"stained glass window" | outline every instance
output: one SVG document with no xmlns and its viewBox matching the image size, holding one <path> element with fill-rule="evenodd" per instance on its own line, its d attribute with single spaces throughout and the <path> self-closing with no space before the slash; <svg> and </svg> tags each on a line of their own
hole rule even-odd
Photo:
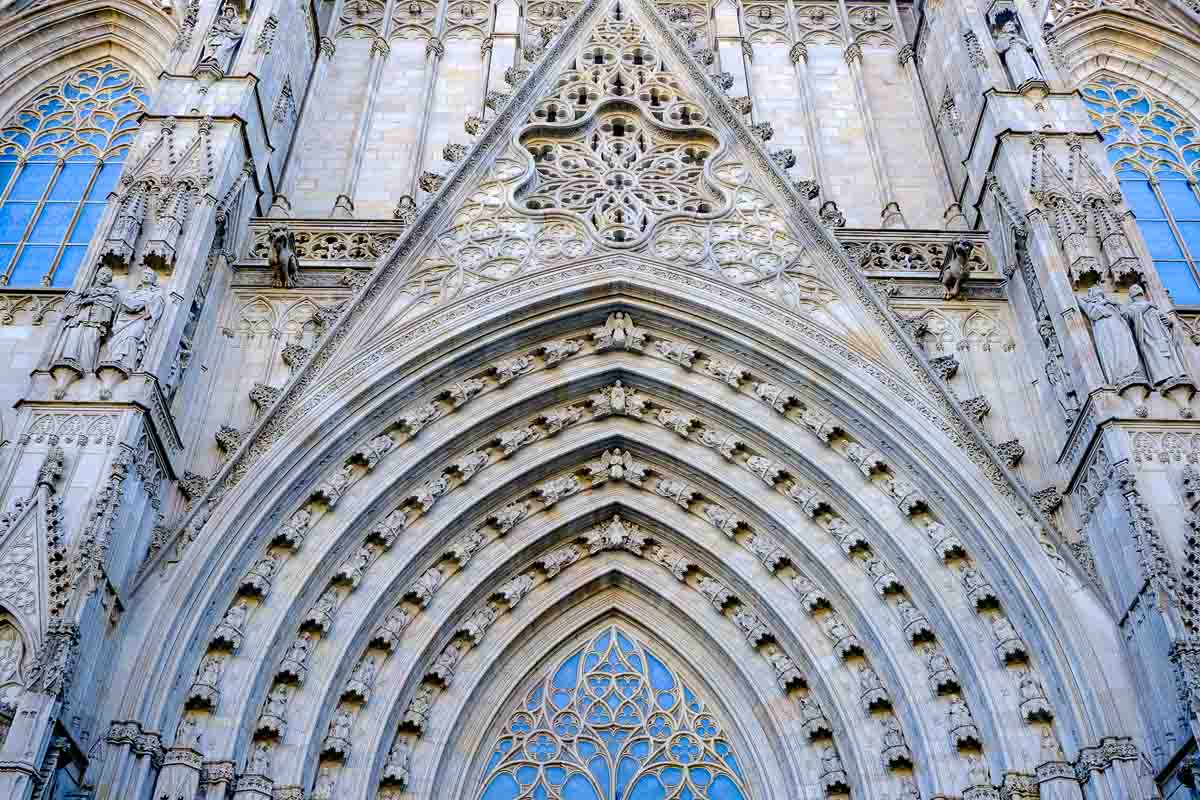
<svg viewBox="0 0 1200 800">
<path fill-rule="evenodd" d="M 714 714 L 676 672 L 629 633 L 614 625 L 561 660 L 526 696 L 522 704 L 512 712 L 489 759 L 479 800 L 750 800 L 738 756 Z"/>
<path fill-rule="evenodd" d="M 0 128 L 0 282 L 12 286 L 69 286 L 80 266 L 88 244 L 103 213 L 107 194 L 114 188 L 148 98 L 146 91 L 131 71 L 112 61 L 79 69 L 42 90 L 28 104 L 11 114 Z"/>
<path fill-rule="evenodd" d="M 1161 279 L 1177 304 L 1200 304 L 1200 209 L 1196 181 L 1200 173 L 1200 141 L 1195 124 L 1175 107 L 1135 85 L 1104 76 L 1082 87 L 1086 107 L 1103 137 L 1127 202 L 1132 209 Z"/>
</svg>

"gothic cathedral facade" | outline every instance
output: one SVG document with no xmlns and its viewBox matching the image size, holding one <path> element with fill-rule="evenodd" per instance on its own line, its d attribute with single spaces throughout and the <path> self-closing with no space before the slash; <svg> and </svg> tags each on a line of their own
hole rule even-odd
<svg viewBox="0 0 1200 800">
<path fill-rule="evenodd" d="M 0 0 L 0 799 L 43 800 L 1193 800 L 1200 798 L 1200 9 L 1198 0 Z"/>
</svg>

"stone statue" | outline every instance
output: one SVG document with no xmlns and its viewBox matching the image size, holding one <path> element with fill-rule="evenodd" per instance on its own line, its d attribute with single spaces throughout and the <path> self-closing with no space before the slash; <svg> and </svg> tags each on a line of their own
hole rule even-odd
<svg viewBox="0 0 1200 800">
<path fill-rule="evenodd" d="M 1144 374 L 1133 335 L 1119 304 L 1105 294 L 1099 285 L 1090 288 L 1085 298 L 1079 302 L 1091 321 L 1096 347 L 1108 381 L 1119 385 L 1132 380 L 1144 379 Z"/>
<path fill-rule="evenodd" d="M 337 782 L 338 774 L 334 766 L 325 763 L 320 768 L 309 800 L 334 800 L 337 790 Z"/>
<path fill-rule="evenodd" d="M 1020 32 L 1015 19 L 1009 19 L 1001 27 L 995 38 L 995 45 L 1007 68 L 1014 87 L 1018 88 L 1027 81 L 1044 79 L 1036 62 L 1031 44 Z"/>
<path fill-rule="evenodd" d="M 1183 379 L 1187 377 L 1183 355 L 1172 333 L 1174 321 L 1147 299 L 1141 285 L 1135 284 L 1129 288 L 1130 302 L 1121 308 L 1121 312 L 1132 328 L 1133 337 L 1151 383 L 1156 387 L 1173 380 Z"/>
<path fill-rule="evenodd" d="M 348 740 L 353 722 L 353 713 L 348 709 L 339 707 L 330 725 L 329 734 L 329 738 Z"/>
<path fill-rule="evenodd" d="M 114 365 L 127 373 L 139 368 L 149 338 L 162 314 L 165 304 L 157 283 L 158 277 L 154 270 L 145 267 L 141 274 L 141 281 L 137 289 L 118 300 L 115 307 L 116 315 L 104 364 Z"/>
<path fill-rule="evenodd" d="M 970 273 L 970 257 L 973 251 L 973 245 L 969 240 L 961 239 L 954 242 L 952 246 L 947 249 L 940 268 L 939 281 L 945 288 L 944 299 L 954 299 L 961 293 L 963 282 Z"/>
<path fill-rule="evenodd" d="M 113 273 L 108 267 L 102 267 L 97 271 L 93 284 L 81 294 L 73 295 L 67 302 L 63 317 L 63 325 L 52 352 L 51 365 L 66 365 L 83 374 L 93 373 L 97 366 L 101 345 L 110 332 L 117 306 L 120 301 L 120 292 L 112 285 Z"/>
<path fill-rule="evenodd" d="M 183 717 L 178 726 L 175 739 L 174 746 L 195 749 L 199 749 L 201 737 L 201 731 L 198 717 L 191 715 Z"/>
<path fill-rule="evenodd" d="M 271 743 L 267 741 L 255 741 L 247 763 L 246 774 L 264 776 L 270 776 L 270 770 Z"/>
<path fill-rule="evenodd" d="M 13 683 L 21 683 L 21 663 L 23 655 L 23 642 L 16 628 L 7 624 L 0 628 L 0 687 Z"/>
<path fill-rule="evenodd" d="M 282 719 L 286 718 L 288 701 L 290 696 L 290 691 L 287 684 L 280 683 L 273 688 L 267 699 L 266 706 L 264 710 L 266 714 Z"/>
<path fill-rule="evenodd" d="M 199 63 L 203 66 L 215 67 L 223 73 L 227 72 L 232 65 L 233 58 L 244 35 L 244 25 L 240 17 L 236 2 L 227 0 L 221 7 L 206 36 Z"/>
<path fill-rule="evenodd" d="M 296 251 L 296 242 L 294 233 L 285 226 L 275 226 L 270 229 L 268 236 L 270 247 L 268 261 L 272 271 L 274 281 L 277 286 L 284 288 L 293 288 L 298 282 L 299 269 Z"/>
<path fill-rule="evenodd" d="M 206 657 L 202 663 L 197 676 L 196 683 L 214 687 L 219 683 L 223 669 L 223 661 L 217 656 L 211 655 Z"/>
</svg>

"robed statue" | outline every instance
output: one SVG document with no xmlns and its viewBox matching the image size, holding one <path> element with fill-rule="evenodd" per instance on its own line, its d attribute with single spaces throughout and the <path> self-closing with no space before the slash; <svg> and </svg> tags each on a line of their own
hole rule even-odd
<svg viewBox="0 0 1200 800">
<path fill-rule="evenodd" d="M 137 289 L 120 299 L 116 306 L 116 317 L 112 327 L 112 332 L 105 364 L 115 366 L 128 373 L 139 368 L 149 338 L 162 314 L 164 302 L 157 284 L 157 274 L 151 268 L 144 268 L 141 274 L 141 281 Z"/>
<path fill-rule="evenodd" d="M 1097 285 L 1090 288 L 1085 298 L 1079 303 L 1091 321 L 1096 346 L 1108 383 L 1119 385 L 1132 381 L 1146 379 L 1140 360 L 1132 331 L 1118 303 L 1106 295 L 1101 287 Z"/>
<path fill-rule="evenodd" d="M 1032 44 L 1020 33 L 1015 19 L 1009 19 L 1001 27 L 995 38 L 995 46 L 1009 72 L 1014 88 L 1018 88 L 1027 81 L 1044 79 L 1034 57 Z"/>
<path fill-rule="evenodd" d="M 1172 332 L 1174 321 L 1147 299 L 1141 286 L 1135 284 L 1129 288 L 1130 302 L 1122 307 L 1122 314 L 1128 322 L 1151 384 L 1156 387 L 1170 381 L 1188 378 L 1182 351 Z"/>
<path fill-rule="evenodd" d="M 112 285 L 113 273 L 107 266 L 98 270 L 92 285 L 81 293 L 71 295 L 67 302 L 63 317 L 63 324 L 52 352 L 51 366 L 68 366 L 82 374 L 94 373 L 97 366 L 101 345 L 110 332 L 120 297 L 119 291 Z"/>
<path fill-rule="evenodd" d="M 206 35 L 200 57 L 200 65 L 216 67 L 223 73 L 227 72 L 232 65 L 234 55 L 244 35 L 244 25 L 240 17 L 237 5 L 233 0 L 225 0 Z"/>
</svg>

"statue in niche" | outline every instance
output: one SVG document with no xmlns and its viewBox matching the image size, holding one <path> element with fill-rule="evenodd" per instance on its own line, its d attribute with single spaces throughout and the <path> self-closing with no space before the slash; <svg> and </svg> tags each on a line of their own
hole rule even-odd
<svg viewBox="0 0 1200 800">
<path fill-rule="evenodd" d="M 62 328 L 52 352 L 51 365 L 65 365 L 82 374 L 87 374 L 95 372 L 102 343 L 109 334 L 120 298 L 119 290 L 112 285 L 113 274 L 110 268 L 102 267 L 97 272 L 92 285 L 81 294 L 75 294 L 67 301 Z"/>
<path fill-rule="evenodd" d="M 999 30 L 995 35 L 995 46 L 1007 69 L 1014 88 L 1018 88 L 1028 80 L 1043 80 L 1043 76 L 1034 56 L 1032 44 L 1021 33 L 1015 18 L 1011 17 L 1002 23 Z"/>
<path fill-rule="evenodd" d="M 105 364 L 115 366 L 125 372 L 133 371 L 140 366 L 148 341 L 164 309 L 164 301 L 157 283 L 158 277 L 154 270 L 145 267 L 141 275 L 141 281 L 137 289 L 118 300 Z"/>
<path fill-rule="evenodd" d="M 1128 322 L 1151 384 L 1157 387 L 1167 382 L 1187 378 L 1183 354 L 1172 332 L 1174 321 L 1146 298 L 1143 288 L 1137 283 L 1129 288 L 1130 301 L 1120 311 Z"/>
<path fill-rule="evenodd" d="M 1145 379 L 1132 331 L 1119 304 L 1105 294 L 1101 286 L 1091 286 L 1086 296 L 1079 301 L 1081 306 L 1091 321 L 1096 347 L 1107 379 L 1110 383 L 1119 385 L 1129 382 Z"/>
<path fill-rule="evenodd" d="M 235 0 L 227 0 L 221 7 L 206 36 L 199 63 L 203 66 L 214 67 L 223 74 L 231 68 L 234 55 L 244 35 L 244 25 Z"/>
<path fill-rule="evenodd" d="M 24 647 L 22 638 L 16 627 L 8 623 L 4 623 L 0 628 L 0 703 L 10 702 L 23 688 L 24 683 L 21 673 L 21 668 L 24 652 Z"/>
</svg>

